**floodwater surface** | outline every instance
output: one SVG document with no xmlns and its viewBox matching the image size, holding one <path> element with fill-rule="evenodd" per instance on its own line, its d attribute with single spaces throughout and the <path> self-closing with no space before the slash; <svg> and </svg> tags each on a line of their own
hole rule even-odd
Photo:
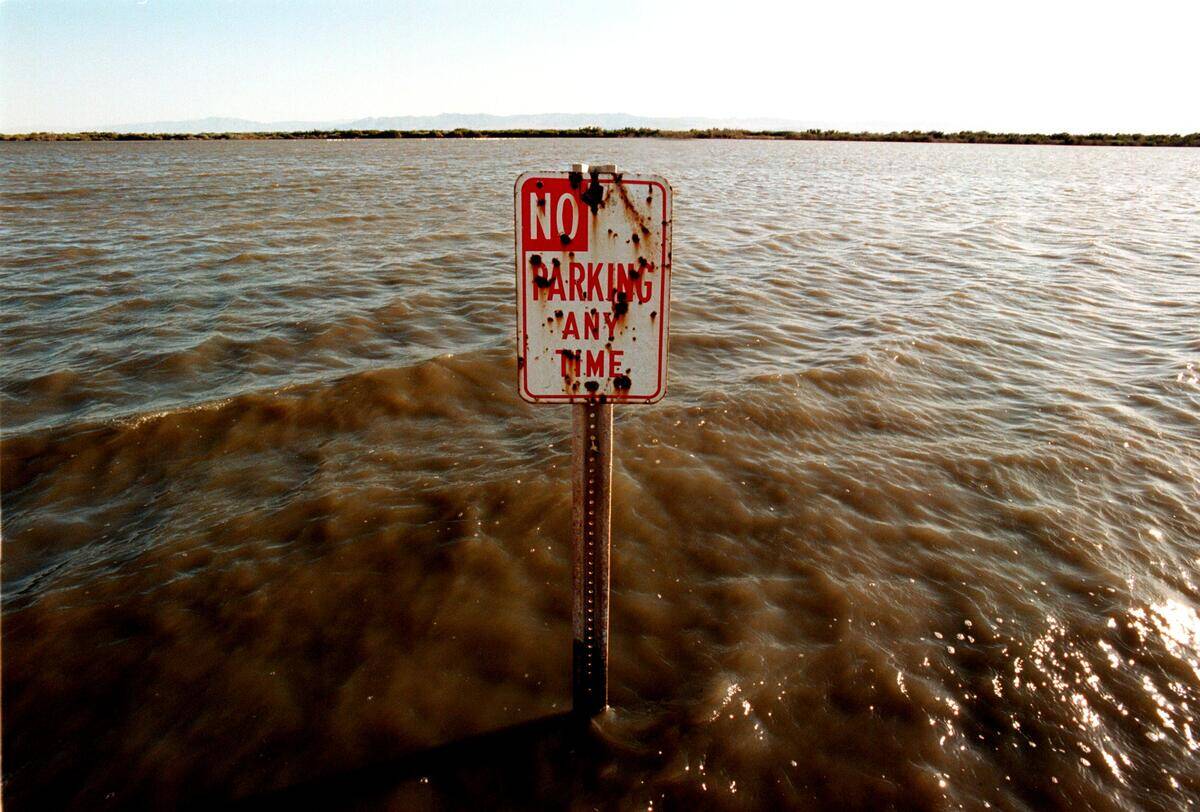
<svg viewBox="0 0 1200 812">
<path fill-rule="evenodd" d="M 0 369 L 3 403 L 3 765 L 6 808 L 144 808 L 322 798 L 327 808 L 822 808 L 1182 810 L 1200 796 L 1200 150 L 788 142 L 494 140 L 0 145 Z M 578 160 L 665 175 L 676 192 L 669 390 L 661 404 L 616 408 L 610 712 L 582 730 L 560 716 L 570 706 L 570 407 L 527 405 L 516 396 L 512 182 L 525 169 L 560 170 Z"/>
</svg>

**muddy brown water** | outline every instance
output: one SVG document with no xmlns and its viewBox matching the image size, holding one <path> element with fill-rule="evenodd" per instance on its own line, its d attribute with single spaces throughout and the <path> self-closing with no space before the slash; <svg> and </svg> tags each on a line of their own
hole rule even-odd
<svg viewBox="0 0 1200 812">
<path fill-rule="evenodd" d="M 321 800 L 325 808 L 643 808 L 1186 809 L 1200 800 L 1200 150 L 812 143 L 513 140 L 0 145 L 3 444 L 3 765 L 6 808 L 148 808 Z M 569 410 L 525 405 L 515 393 L 511 186 L 518 172 L 584 160 L 661 173 L 675 184 L 675 251 L 669 393 L 660 405 L 617 408 L 610 711 L 589 730 L 569 725 Z"/>
</svg>

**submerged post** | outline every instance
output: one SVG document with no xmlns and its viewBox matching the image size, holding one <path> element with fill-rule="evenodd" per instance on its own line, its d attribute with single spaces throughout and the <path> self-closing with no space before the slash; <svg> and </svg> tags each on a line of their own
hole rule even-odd
<svg viewBox="0 0 1200 812">
<path fill-rule="evenodd" d="M 592 716 L 602 712 L 607 704 L 607 685 L 609 610 L 611 489 L 613 406 L 608 403 L 590 401 L 573 405 L 573 497 L 572 548 L 573 708 L 575 712 Z"/>
<path fill-rule="evenodd" d="M 595 716 L 607 707 L 608 681 L 611 488 L 614 404 L 656 404 L 665 394 L 671 260 L 671 187 L 657 175 L 623 173 L 612 165 L 575 164 L 569 172 L 527 172 L 518 177 L 514 189 L 517 326 L 517 386 L 521 397 L 530 403 L 572 404 L 572 560 L 573 710 L 583 717 Z"/>
</svg>

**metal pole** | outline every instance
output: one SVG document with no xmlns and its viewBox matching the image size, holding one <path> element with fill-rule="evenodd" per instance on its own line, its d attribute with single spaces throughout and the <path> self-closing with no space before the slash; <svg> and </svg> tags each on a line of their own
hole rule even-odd
<svg viewBox="0 0 1200 812">
<path fill-rule="evenodd" d="M 573 405 L 573 551 L 572 556 L 573 620 L 573 709 L 578 715 L 595 716 L 607 707 L 607 677 L 609 612 L 610 537 L 613 404 L 591 401 Z"/>
</svg>

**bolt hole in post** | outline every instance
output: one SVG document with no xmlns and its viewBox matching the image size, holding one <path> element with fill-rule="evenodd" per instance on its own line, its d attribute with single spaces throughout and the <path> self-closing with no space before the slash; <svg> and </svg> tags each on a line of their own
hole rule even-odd
<svg viewBox="0 0 1200 812">
<path fill-rule="evenodd" d="M 518 392 L 528 402 L 572 405 L 572 555 L 573 711 L 588 719 L 605 710 L 608 698 L 611 488 L 614 404 L 653 404 L 665 395 L 671 256 L 671 188 L 663 177 L 618 172 L 615 166 L 574 164 L 569 172 L 521 174 L 515 185 Z"/>
</svg>

